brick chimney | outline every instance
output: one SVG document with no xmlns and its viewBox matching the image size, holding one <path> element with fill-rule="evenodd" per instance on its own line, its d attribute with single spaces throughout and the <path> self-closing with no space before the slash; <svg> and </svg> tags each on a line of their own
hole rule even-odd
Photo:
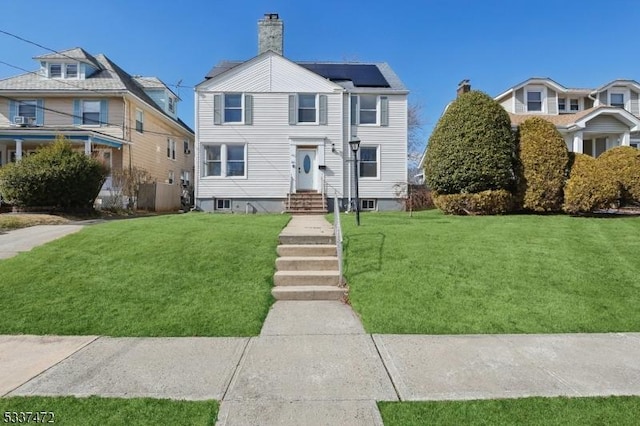
<svg viewBox="0 0 640 426">
<path fill-rule="evenodd" d="M 263 18 L 258 21 L 258 54 L 261 54 L 269 50 L 271 50 L 280 55 L 283 55 L 283 44 L 284 26 L 283 21 L 279 19 L 279 15 L 276 13 L 266 13 Z"/>
<path fill-rule="evenodd" d="M 458 97 L 463 94 L 468 92 L 472 89 L 471 88 L 470 80 L 466 79 L 461 81 L 458 85 L 457 92 L 457 97 Z"/>
</svg>

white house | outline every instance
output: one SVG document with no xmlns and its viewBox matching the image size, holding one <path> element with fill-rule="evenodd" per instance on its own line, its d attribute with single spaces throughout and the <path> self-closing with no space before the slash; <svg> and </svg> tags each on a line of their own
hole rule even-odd
<svg viewBox="0 0 640 426">
<path fill-rule="evenodd" d="M 514 127 L 530 117 L 537 116 L 552 122 L 563 136 L 569 151 L 583 153 L 596 157 L 607 150 L 621 145 L 638 147 L 640 143 L 640 84 L 633 80 L 615 80 L 595 89 L 567 88 L 548 78 L 531 78 L 494 97 L 508 112 Z"/>
<path fill-rule="evenodd" d="M 272 212 L 293 211 L 307 203 L 308 211 L 326 211 L 328 205 L 336 194 L 343 209 L 347 208 L 355 197 L 353 155 L 348 142 L 358 137 L 361 141 L 359 156 L 359 194 L 362 210 L 385 210 L 401 208 L 401 193 L 407 180 L 407 89 L 386 63 L 316 62 L 295 62 L 283 57 L 283 24 L 277 14 L 268 14 L 258 22 L 259 55 L 245 62 L 224 61 L 215 66 L 195 89 L 196 124 L 195 194 L 197 206 L 205 211 Z M 307 202 L 300 196 L 309 195 Z"/>
</svg>

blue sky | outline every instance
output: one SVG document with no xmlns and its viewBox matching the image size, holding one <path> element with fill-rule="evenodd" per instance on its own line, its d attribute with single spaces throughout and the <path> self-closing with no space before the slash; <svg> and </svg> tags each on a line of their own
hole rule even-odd
<svg viewBox="0 0 640 426">
<path fill-rule="evenodd" d="M 266 12 L 279 13 L 285 24 L 285 56 L 293 60 L 351 60 L 388 62 L 411 91 L 410 101 L 421 105 L 426 137 L 439 117 L 444 107 L 454 96 L 458 81 L 469 77 L 473 88 L 495 95 L 532 76 L 548 76 L 569 87 L 596 87 L 616 78 L 640 79 L 639 30 L 640 0 L 548 0 L 534 1 L 504 0 L 342 1 L 264 0 L 210 1 L 188 0 L 173 2 L 114 0 L 94 3 L 76 0 L 31 2 L 28 6 L 23 0 L 3 0 L 0 28 L 56 50 L 81 47 L 93 54 L 104 53 L 131 74 L 154 75 L 169 84 L 192 86 L 200 82 L 214 64 L 223 59 L 245 60 L 257 55 L 257 21 Z M 32 57 L 49 52 L 0 33 L 0 60 L 31 70 L 38 68 Z M 180 115 L 189 125 L 193 124 L 193 88 L 184 87 L 179 90 L 181 98 Z M 18 70 L 0 64 L 0 78 L 21 74 Z"/>
</svg>

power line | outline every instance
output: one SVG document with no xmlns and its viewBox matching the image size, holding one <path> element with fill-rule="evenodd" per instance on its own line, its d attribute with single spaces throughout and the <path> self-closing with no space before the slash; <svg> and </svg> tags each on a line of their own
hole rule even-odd
<svg viewBox="0 0 640 426">
<path fill-rule="evenodd" d="M 70 117 L 76 119 L 82 120 L 84 117 L 56 109 L 36 105 L 36 109 L 37 108 L 43 111 L 47 111 L 55 113 L 61 115 Z M 96 123 L 97 124 L 116 127 L 129 131 L 136 129 L 124 123 L 122 124 L 111 123 L 107 121 L 98 120 Z M 144 130 L 143 133 L 155 134 L 158 135 L 172 137 L 181 137 L 171 133 L 158 132 L 150 130 Z M 24 100 L 22 100 L 10 97 L 4 95 L 0 95 L 0 98 L 2 98 L 19 103 L 23 102 Z"/>
<path fill-rule="evenodd" d="M 64 53 L 43 45 L 15 34 L 9 32 L 4 30 L 0 29 L 0 33 L 1 33 L 19 40 L 26 43 L 30 44 L 59 55 L 77 62 L 78 59 L 70 56 Z M 195 88 L 195 86 L 176 84 L 174 85 L 161 82 L 167 86 L 170 86 L 178 88 Z M 152 81 L 151 79 L 147 81 Z M 148 80 L 143 78 L 141 79 Z"/>
</svg>

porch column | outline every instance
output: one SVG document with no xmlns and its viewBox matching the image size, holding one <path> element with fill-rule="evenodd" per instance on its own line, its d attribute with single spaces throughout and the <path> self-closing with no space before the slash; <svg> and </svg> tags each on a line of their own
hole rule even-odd
<svg viewBox="0 0 640 426">
<path fill-rule="evenodd" d="M 20 161 L 22 159 L 23 153 L 22 146 L 23 140 L 21 139 L 15 139 L 16 147 L 16 161 Z"/>
<path fill-rule="evenodd" d="M 620 142 L 621 146 L 630 146 L 630 132 L 625 132 L 621 137 Z"/>
<path fill-rule="evenodd" d="M 90 156 L 91 156 L 91 151 L 92 139 L 90 135 L 85 142 L 84 147 L 85 155 Z"/>
<path fill-rule="evenodd" d="M 573 137 L 573 152 L 578 153 L 583 153 L 583 132 L 576 132 Z"/>
</svg>

